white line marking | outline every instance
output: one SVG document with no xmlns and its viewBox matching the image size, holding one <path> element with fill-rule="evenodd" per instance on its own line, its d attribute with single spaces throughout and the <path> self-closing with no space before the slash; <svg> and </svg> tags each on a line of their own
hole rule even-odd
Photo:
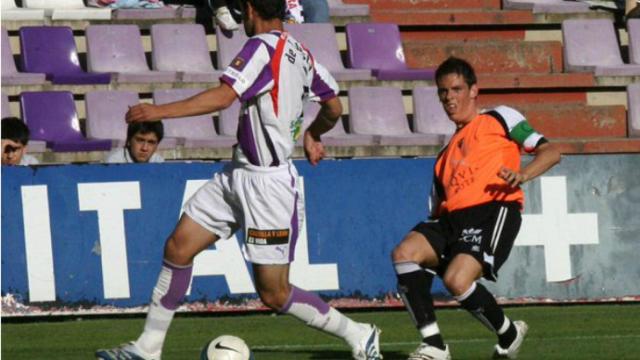
<svg viewBox="0 0 640 360">
<path fill-rule="evenodd" d="M 305 345 L 299 344 L 262 345 L 251 346 L 251 350 L 274 350 L 319 349 L 330 349 L 343 348 L 346 346 L 340 343 L 332 344 L 327 343 L 323 344 L 309 344 Z M 609 335 L 577 336 L 555 337 L 527 337 L 528 340 L 561 341 L 570 340 L 587 340 L 610 339 L 619 339 L 640 338 L 640 334 L 629 334 L 627 335 Z M 468 343 L 495 342 L 495 339 L 491 338 L 472 338 L 468 339 L 453 339 L 444 341 L 447 343 Z M 417 341 L 413 341 L 409 342 L 381 342 L 381 347 L 407 346 L 417 344 Z"/>
</svg>

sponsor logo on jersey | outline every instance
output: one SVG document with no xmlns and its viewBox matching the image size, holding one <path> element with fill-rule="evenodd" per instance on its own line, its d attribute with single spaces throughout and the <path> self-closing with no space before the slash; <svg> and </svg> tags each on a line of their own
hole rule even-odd
<svg viewBox="0 0 640 360">
<path fill-rule="evenodd" d="M 253 245 L 280 245 L 287 244 L 289 239 L 289 229 L 284 229 L 262 230 L 255 229 L 249 228 L 247 234 L 246 243 Z"/>
<path fill-rule="evenodd" d="M 482 229 L 479 229 L 470 228 L 466 229 L 463 229 L 460 237 L 459 240 L 468 243 L 477 244 L 481 244 L 482 240 L 482 234 L 481 236 Z"/>
</svg>

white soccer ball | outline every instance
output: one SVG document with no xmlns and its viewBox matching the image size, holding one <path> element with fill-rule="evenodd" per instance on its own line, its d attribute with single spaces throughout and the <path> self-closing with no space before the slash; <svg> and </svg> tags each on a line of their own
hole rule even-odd
<svg viewBox="0 0 640 360">
<path fill-rule="evenodd" d="M 200 360 L 253 360 L 253 356 L 248 346 L 241 338 L 230 335 L 222 335 L 212 340 L 202 349 L 201 353 Z"/>
</svg>

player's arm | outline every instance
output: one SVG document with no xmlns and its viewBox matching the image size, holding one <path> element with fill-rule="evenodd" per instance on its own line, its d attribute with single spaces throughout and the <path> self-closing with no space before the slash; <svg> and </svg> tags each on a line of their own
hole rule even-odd
<svg viewBox="0 0 640 360">
<path fill-rule="evenodd" d="M 312 165 L 316 165 L 325 156 L 324 147 L 321 141 L 321 135 L 332 129 L 336 124 L 342 114 L 342 106 L 340 101 L 337 96 L 320 103 L 321 105 L 321 109 L 315 119 L 307 129 L 303 136 L 305 154 L 308 160 Z"/>
<path fill-rule="evenodd" d="M 126 122 L 133 122 L 160 121 L 158 120 L 198 115 L 211 113 L 229 107 L 237 97 L 236 93 L 227 83 L 221 83 L 220 86 L 206 90 L 192 97 L 179 101 L 171 103 L 159 105 L 149 104 L 139 104 L 130 108 L 126 115 Z"/>
<path fill-rule="evenodd" d="M 538 145 L 535 150 L 535 158 L 519 172 L 504 167 L 499 171 L 499 176 L 507 182 L 512 187 L 516 187 L 539 176 L 544 173 L 559 162 L 561 158 L 560 153 L 555 147 L 554 145 L 548 142 L 545 142 Z"/>
</svg>

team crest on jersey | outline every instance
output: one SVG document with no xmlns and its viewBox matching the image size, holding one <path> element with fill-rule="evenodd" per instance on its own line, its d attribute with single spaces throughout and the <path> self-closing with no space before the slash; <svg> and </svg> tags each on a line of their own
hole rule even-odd
<svg viewBox="0 0 640 360">
<path fill-rule="evenodd" d="M 231 66 L 239 70 L 240 70 L 244 67 L 245 61 L 242 57 L 238 56 L 231 62 Z"/>
</svg>

